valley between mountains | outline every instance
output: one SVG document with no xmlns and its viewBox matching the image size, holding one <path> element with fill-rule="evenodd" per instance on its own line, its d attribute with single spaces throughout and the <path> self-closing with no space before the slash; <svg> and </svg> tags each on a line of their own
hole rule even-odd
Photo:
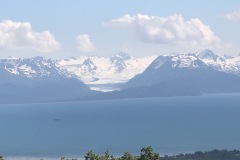
<svg viewBox="0 0 240 160">
<path fill-rule="evenodd" d="M 240 92 L 240 56 L 228 57 L 230 56 L 219 56 L 208 49 L 198 53 L 151 56 L 136 58 L 132 57 L 125 53 L 120 53 L 110 57 L 88 56 L 82 56 L 78 58 L 73 58 L 58 60 L 46 59 L 42 57 L 24 58 L 14 58 L 10 57 L 6 59 L 0 59 L 0 103 L 22 103 L 43 102 L 60 101 L 83 100 L 115 99 L 128 98 L 136 98 L 176 96 L 192 96 L 213 93 L 236 93 Z"/>
</svg>

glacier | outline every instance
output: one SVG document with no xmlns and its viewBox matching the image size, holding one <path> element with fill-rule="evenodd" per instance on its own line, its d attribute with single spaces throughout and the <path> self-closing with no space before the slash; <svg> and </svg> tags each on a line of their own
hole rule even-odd
<svg viewBox="0 0 240 160">
<path fill-rule="evenodd" d="M 70 78 L 76 78 L 83 82 L 93 90 L 107 92 L 120 89 L 124 84 L 137 75 L 143 73 L 147 67 L 154 63 L 158 63 L 154 65 L 155 69 L 161 68 L 165 61 L 170 60 L 172 61 L 171 66 L 173 68 L 193 68 L 200 67 L 199 64 L 202 63 L 216 70 L 228 73 L 232 73 L 239 76 L 240 74 L 240 55 L 234 56 L 220 56 L 207 49 L 199 53 L 177 54 L 160 54 L 160 56 L 154 55 L 137 58 L 129 55 L 123 52 L 108 57 L 100 56 L 81 56 L 77 58 L 72 58 L 56 60 L 43 58 L 44 57 L 22 58 L 17 58 L 9 57 L 4 59 L 0 59 L 0 73 L 8 73 L 11 75 L 15 75 L 28 78 L 33 78 L 54 77 L 60 75 Z"/>
</svg>

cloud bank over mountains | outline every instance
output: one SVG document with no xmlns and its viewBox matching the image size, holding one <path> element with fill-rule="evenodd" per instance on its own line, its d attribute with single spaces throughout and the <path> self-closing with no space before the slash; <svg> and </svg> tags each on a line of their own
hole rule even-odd
<svg viewBox="0 0 240 160">
<path fill-rule="evenodd" d="M 13 50 L 14 49 L 32 49 L 39 52 L 51 52 L 56 50 L 60 48 L 60 44 L 55 38 L 49 31 L 36 32 L 32 30 L 32 25 L 28 22 L 16 22 L 9 20 L 5 20 L 1 22 L 0 23 L 0 38 L 1 36 L 0 43 L 0 48 Z"/>
<path fill-rule="evenodd" d="M 169 16 L 165 17 L 153 16 L 139 14 L 132 16 L 128 14 L 116 19 L 113 19 L 109 22 L 104 25 L 112 27 L 118 27 L 130 29 L 134 30 L 139 38 L 144 42 L 164 44 L 176 44 L 180 45 L 185 44 L 197 45 L 210 46 L 220 46 L 221 42 L 220 38 L 216 36 L 209 26 L 203 23 L 200 19 L 196 18 L 191 19 L 186 21 L 181 14 L 176 14 Z"/>
<path fill-rule="evenodd" d="M 129 45 L 134 49 L 148 47 L 153 44 L 155 45 L 157 53 L 159 49 L 166 50 L 165 52 L 172 52 L 173 50 L 195 52 L 193 51 L 208 48 L 214 50 L 221 50 L 221 54 L 225 54 L 231 50 L 237 50 L 234 45 L 225 43 L 223 37 L 220 37 L 214 33 L 213 29 L 198 18 L 184 19 L 183 14 L 175 14 L 168 16 L 155 16 L 140 14 L 132 15 L 126 14 L 118 18 L 113 19 L 103 24 L 106 30 L 113 28 L 119 28 L 127 30 L 136 34 L 133 36 L 137 37 L 137 41 L 143 42 L 142 47 L 136 46 L 134 37 L 134 42 L 126 42 L 126 38 L 123 43 L 118 35 L 123 32 L 116 33 L 120 30 L 115 30 L 116 36 L 112 34 L 110 39 L 112 38 L 116 39 L 116 43 L 121 47 L 121 43 Z M 53 52 L 60 49 L 64 50 L 65 47 L 72 52 L 76 52 L 76 55 L 80 53 L 85 54 L 96 51 L 95 43 L 94 44 L 88 33 L 74 34 L 66 41 L 71 42 L 71 40 L 75 40 L 75 44 L 65 44 L 61 46 L 60 42 L 56 39 L 52 33 L 48 31 L 34 31 L 30 22 L 18 22 L 10 20 L 0 21 L 0 49 L 6 50 L 12 54 L 11 51 L 20 49 L 29 52 L 29 54 L 40 54 L 40 52 Z M 240 22 L 240 10 L 234 10 L 234 11 L 223 14 L 222 17 L 230 21 Z M 110 40 L 108 46 L 110 49 L 112 41 Z M 99 46 L 98 50 L 102 50 Z M 98 42 L 93 40 L 94 42 Z"/>
<path fill-rule="evenodd" d="M 87 34 L 81 34 L 76 37 L 76 38 L 78 45 L 78 47 L 77 47 L 80 52 L 92 52 L 96 50 L 96 49 L 91 40 L 89 35 Z"/>
</svg>

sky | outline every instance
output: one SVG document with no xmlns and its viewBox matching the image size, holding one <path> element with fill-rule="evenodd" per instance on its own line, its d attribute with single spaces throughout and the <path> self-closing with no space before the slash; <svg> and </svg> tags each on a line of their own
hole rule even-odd
<svg viewBox="0 0 240 160">
<path fill-rule="evenodd" d="M 0 0 L 0 58 L 13 57 L 28 57 L 41 56 L 58 59 L 65 58 L 94 55 L 103 56 L 109 56 L 121 52 L 125 52 L 135 57 L 139 57 L 173 53 L 196 53 L 205 49 L 209 49 L 220 55 L 236 55 L 240 53 L 240 0 L 234 0 L 229 1 L 223 0 L 212 0 L 208 1 L 198 0 L 170 0 L 166 1 L 160 0 L 151 0 L 147 1 L 139 0 L 123 0 L 119 1 L 107 0 L 43 0 L 39 1 L 29 0 Z"/>
</svg>

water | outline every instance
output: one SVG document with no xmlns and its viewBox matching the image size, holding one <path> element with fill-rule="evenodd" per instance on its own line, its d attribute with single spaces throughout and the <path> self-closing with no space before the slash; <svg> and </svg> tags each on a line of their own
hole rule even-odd
<svg viewBox="0 0 240 160">
<path fill-rule="evenodd" d="M 161 98 L 139 99 L 104 101 L 80 102 L 38 104 L 4 105 L 0 105 L 0 153 L 6 157 L 33 157 L 46 157 L 51 158 L 64 156 L 75 157 L 81 157 L 88 151 L 92 149 L 97 153 L 103 153 L 108 149 L 113 155 L 122 155 L 126 150 L 133 154 L 139 154 L 139 150 L 143 147 L 151 145 L 155 150 L 161 154 L 172 154 L 182 152 L 191 152 L 200 150 L 223 149 L 240 149 L 240 118 L 240 94 L 220 94 L 218 95 L 209 95 L 198 97 L 179 97 Z"/>
</svg>

